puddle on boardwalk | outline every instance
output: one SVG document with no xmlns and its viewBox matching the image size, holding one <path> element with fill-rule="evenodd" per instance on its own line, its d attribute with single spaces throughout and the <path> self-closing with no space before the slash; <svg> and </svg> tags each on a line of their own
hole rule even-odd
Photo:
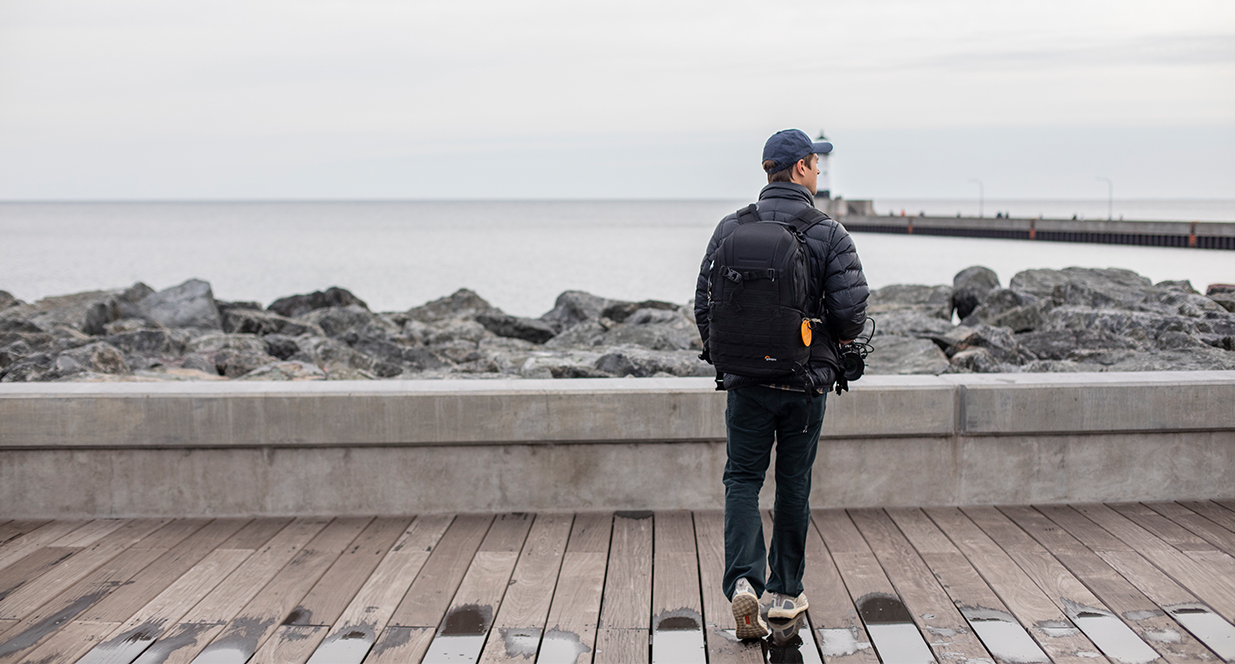
<svg viewBox="0 0 1235 664">
<path fill-rule="evenodd" d="M 314 651 L 307 664 L 360 664 L 369 652 L 375 640 L 374 628 L 370 625 L 347 626 L 342 633 L 329 637 Z"/>
<path fill-rule="evenodd" d="M 292 610 L 281 624 L 283 626 L 305 626 L 310 625 L 312 615 L 310 611 L 302 607 L 298 607 Z"/>
<path fill-rule="evenodd" d="M 581 642 L 578 634 L 554 628 L 546 632 L 541 642 L 536 664 L 574 664 L 577 660 L 579 655 L 590 652 L 590 648 Z"/>
<path fill-rule="evenodd" d="M 505 649 L 507 658 L 513 659 L 519 657 L 530 661 L 535 659 L 540 641 L 541 633 L 540 628 L 502 628 L 500 633 Z"/>
<path fill-rule="evenodd" d="M 859 639 L 857 627 L 852 628 L 818 628 L 820 650 L 824 656 L 837 657 L 852 655 L 871 648 L 871 643 Z"/>
<path fill-rule="evenodd" d="M 983 644 L 997 661 L 1003 664 L 1018 664 L 1043 663 L 1051 661 L 1033 639 L 1011 615 L 1002 611 L 980 607 L 960 607 L 960 611 Z"/>
<path fill-rule="evenodd" d="M 423 664 L 443 664 L 459 662 L 475 663 L 479 658 L 492 617 L 492 608 L 488 606 L 464 605 L 452 610 L 448 613 L 440 630 L 431 643 L 423 660 Z"/>
<path fill-rule="evenodd" d="M 1128 664 L 1146 664 L 1159 658 L 1158 653 L 1137 636 L 1135 632 L 1117 617 L 1107 611 L 1085 606 L 1064 598 L 1063 602 L 1068 616 L 1083 633 L 1108 657 L 1117 662 Z"/>
<path fill-rule="evenodd" d="M 96 646 L 77 662 L 80 664 L 102 664 L 112 662 L 133 662 L 148 648 L 153 644 L 157 636 L 163 632 L 162 623 L 146 623 L 134 629 L 119 635 L 112 639 Z"/>
<path fill-rule="evenodd" d="M 72 620 L 104 596 L 108 591 L 100 591 L 95 593 L 82 596 L 60 611 L 34 624 L 25 630 L 0 644 L 0 659 L 31 647 Z"/>
<path fill-rule="evenodd" d="M 1190 603 L 1165 607 L 1172 617 L 1207 647 L 1228 662 L 1235 661 L 1235 627 L 1203 605 Z"/>
<path fill-rule="evenodd" d="M 858 604 L 859 611 L 875 649 L 881 661 L 902 664 L 933 664 L 935 659 L 908 611 L 897 597 L 875 593 L 860 598 Z"/>
<path fill-rule="evenodd" d="M 653 664 L 688 664 L 696 662 L 703 664 L 706 660 L 706 652 L 699 613 L 684 608 L 664 613 L 656 619 L 652 638 L 651 651 Z"/>
<path fill-rule="evenodd" d="M 245 664 L 255 652 L 261 635 L 273 624 L 274 620 L 265 620 L 261 621 L 249 618 L 242 618 L 234 621 L 228 629 L 219 638 L 209 645 L 193 660 L 192 664 Z"/>
<path fill-rule="evenodd" d="M 814 640 L 810 626 L 806 623 L 805 614 L 800 614 L 797 618 L 790 620 L 768 620 L 770 633 L 764 644 L 765 662 L 772 664 L 791 663 L 814 664 L 823 664 L 818 648 Z"/>
</svg>

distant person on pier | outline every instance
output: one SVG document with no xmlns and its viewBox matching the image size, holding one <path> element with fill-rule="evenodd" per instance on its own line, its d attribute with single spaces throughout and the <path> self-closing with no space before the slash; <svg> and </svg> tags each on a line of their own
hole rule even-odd
<svg viewBox="0 0 1235 664">
<path fill-rule="evenodd" d="M 801 130 L 784 130 L 773 135 L 764 145 L 762 165 L 769 184 L 761 190 L 757 203 L 723 218 L 709 241 L 697 282 L 694 312 L 705 350 L 703 357 L 718 366 L 718 389 L 727 390 L 727 462 L 723 478 L 725 488 L 723 592 L 732 603 L 739 639 L 763 638 L 769 630 L 760 615 L 759 598 L 765 591 L 772 593 L 771 619 L 792 620 L 809 607 L 803 586 L 804 554 L 809 528 L 812 475 L 828 392 L 842 378 L 837 345 L 857 338 L 865 324 L 868 287 L 855 247 L 845 228 L 814 208 L 819 156 L 832 150 L 831 142 L 814 142 Z M 766 552 L 758 501 L 775 442 L 777 454 L 775 512 L 770 551 Z M 796 320 L 785 320 L 787 306 L 762 306 L 759 297 L 784 297 L 800 288 L 803 311 Z M 774 261 L 793 255 L 795 269 L 781 270 L 765 266 L 752 270 L 751 258 L 772 254 Z M 766 355 L 758 344 L 765 342 L 770 349 Z M 776 251 L 760 252 L 766 246 L 780 247 Z M 802 275 L 800 285 L 791 276 Z"/>
</svg>

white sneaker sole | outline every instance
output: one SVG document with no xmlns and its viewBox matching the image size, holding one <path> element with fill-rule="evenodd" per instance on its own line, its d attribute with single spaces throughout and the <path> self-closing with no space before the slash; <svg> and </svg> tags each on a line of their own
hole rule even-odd
<svg viewBox="0 0 1235 664">
<path fill-rule="evenodd" d="M 736 624 L 736 637 L 741 640 L 752 639 L 762 639 L 770 633 L 760 614 L 758 599 L 752 593 L 740 593 L 733 595 L 732 608 Z"/>
<path fill-rule="evenodd" d="M 769 610 L 768 618 L 778 620 L 792 620 L 809 608 L 808 604 L 796 608 L 792 611 L 788 611 L 782 608 L 774 607 Z"/>
</svg>

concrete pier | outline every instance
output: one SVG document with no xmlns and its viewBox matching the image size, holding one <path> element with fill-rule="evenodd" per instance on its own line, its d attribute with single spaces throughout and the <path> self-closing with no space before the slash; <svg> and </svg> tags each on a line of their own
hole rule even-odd
<svg viewBox="0 0 1235 664">
<path fill-rule="evenodd" d="M 481 511 L 629 509 L 711 509 L 723 506 L 724 394 L 713 391 L 710 378 L 631 379 L 218 383 L 0 384 L 0 517 L 55 518 L 112 516 L 330 515 Z M 1153 373 L 866 376 L 843 396 L 830 395 L 811 497 L 815 507 L 848 507 L 1235 499 L 1235 372 L 1157 372 Z M 764 498 L 771 505 L 771 481 Z"/>
<path fill-rule="evenodd" d="M 849 232 L 864 232 L 1050 241 L 1235 250 L 1235 223 L 1223 222 L 1125 221 L 1039 219 L 1033 218 L 987 218 L 961 217 L 848 215 L 840 219 Z"/>
</svg>

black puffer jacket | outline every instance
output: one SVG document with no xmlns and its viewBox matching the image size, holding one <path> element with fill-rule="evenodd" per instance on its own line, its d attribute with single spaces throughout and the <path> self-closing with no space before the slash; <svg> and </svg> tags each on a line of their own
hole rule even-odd
<svg viewBox="0 0 1235 664">
<path fill-rule="evenodd" d="M 832 341 L 813 356 L 810 367 L 816 385 L 828 386 L 834 382 L 839 368 L 835 347 L 835 341 L 855 339 L 861 334 L 866 320 L 866 308 L 869 291 L 859 258 L 850 236 L 839 222 L 828 219 L 806 230 L 806 241 L 811 254 L 811 279 L 809 301 L 817 302 L 822 291 L 825 305 L 824 318 Z M 757 203 L 760 219 L 787 222 L 806 207 L 813 206 L 813 197 L 806 187 L 798 184 L 777 182 L 767 185 L 761 192 Z M 697 282 L 695 301 L 695 316 L 705 349 L 708 343 L 709 325 L 708 276 L 713 255 L 723 239 L 738 227 L 737 212 L 727 216 L 718 224 L 708 245 Z M 760 380 L 726 374 L 724 382 L 726 389 L 754 383 L 768 383 L 802 385 L 802 380 L 790 374 L 779 380 Z"/>
</svg>

